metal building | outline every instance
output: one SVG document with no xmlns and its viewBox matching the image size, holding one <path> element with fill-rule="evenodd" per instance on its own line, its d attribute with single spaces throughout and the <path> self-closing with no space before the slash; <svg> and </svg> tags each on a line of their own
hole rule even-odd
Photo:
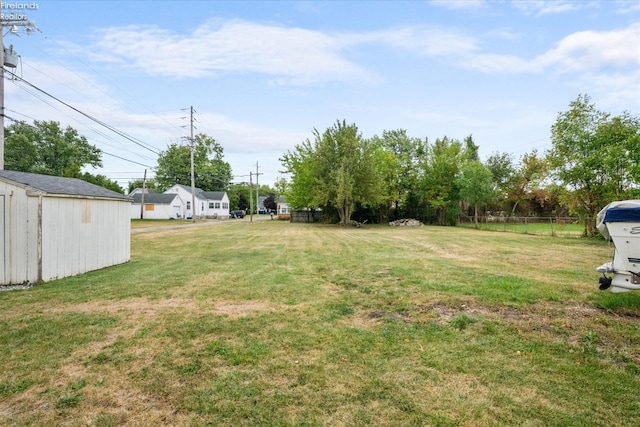
<svg viewBox="0 0 640 427">
<path fill-rule="evenodd" d="M 130 261 L 130 207 L 131 199 L 121 194 L 81 180 L 13 171 L 0 170 L 0 285 L 33 283 L 71 276 Z"/>
</svg>

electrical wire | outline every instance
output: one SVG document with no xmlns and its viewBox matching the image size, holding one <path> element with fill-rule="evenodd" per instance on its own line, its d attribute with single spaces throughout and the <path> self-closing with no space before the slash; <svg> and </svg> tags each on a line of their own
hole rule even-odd
<svg viewBox="0 0 640 427">
<path fill-rule="evenodd" d="M 16 81 L 22 82 L 30 87 L 69 108 L 81 115 L 115 133 L 141 147 L 159 156 L 161 152 L 150 145 L 133 137 L 118 129 L 82 111 L 57 97 L 40 88 L 14 73 L 6 69 L 4 73 L 8 73 Z"/>
<path fill-rule="evenodd" d="M 78 57 L 72 52 L 68 50 L 65 46 L 50 37 L 40 29 L 37 31 L 42 34 L 45 39 L 57 45 L 57 46 L 98 76 L 108 82 L 112 86 L 155 116 L 159 119 L 165 122 L 170 126 L 180 131 L 180 128 L 174 124 L 170 123 L 166 118 L 162 117 L 128 93 L 112 81 L 103 75 L 97 70 Z M 83 80 L 92 86 L 95 86 L 82 76 L 69 68 L 63 63 L 56 58 L 49 55 L 45 52 L 41 50 L 41 52 L 58 64 Z M 127 109 L 127 104 L 123 104 L 116 100 L 121 105 L 125 106 Z M 109 97 L 109 94 L 100 89 L 104 93 Z"/>
<path fill-rule="evenodd" d="M 43 103 L 50 106 L 50 107 L 59 112 L 66 115 L 70 118 L 76 122 L 85 126 L 87 125 L 83 124 L 78 120 L 66 114 L 60 109 L 56 106 L 40 96 L 35 92 L 28 87 L 24 86 L 17 85 L 17 87 L 39 100 Z M 90 130 L 114 142 L 118 142 L 114 138 L 95 128 L 88 126 Z M 144 159 L 144 160 L 153 161 L 153 159 L 136 152 L 124 148 L 128 151 Z M 8 110 L 7 110 L 26 117 L 30 118 L 36 122 L 37 119 L 31 117 L 13 110 Z M 107 143 L 103 141 L 103 143 L 110 146 L 114 148 L 120 148 L 122 147 L 117 147 L 112 144 Z"/>
<path fill-rule="evenodd" d="M 100 152 L 103 154 L 120 159 L 121 160 L 125 161 L 145 167 L 150 168 L 154 168 L 151 166 L 147 165 L 128 159 L 122 157 L 105 151 L 101 149 Z M 17 123 L 28 126 L 35 129 L 38 129 L 33 126 L 21 120 L 18 120 L 8 115 L 4 114 L 4 118 L 11 120 L 12 122 Z"/>
</svg>

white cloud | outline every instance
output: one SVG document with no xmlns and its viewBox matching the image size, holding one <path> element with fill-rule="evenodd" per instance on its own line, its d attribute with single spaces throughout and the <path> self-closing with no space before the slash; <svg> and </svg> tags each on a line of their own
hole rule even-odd
<svg viewBox="0 0 640 427">
<path fill-rule="evenodd" d="M 431 5 L 447 9 L 454 10 L 475 10 L 484 7 L 486 4 L 486 0 L 431 0 L 430 3 Z"/>
<path fill-rule="evenodd" d="M 382 31 L 374 33 L 370 33 L 368 36 L 369 41 L 375 41 L 380 42 L 395 48 L 399 48 L 410 52 L 417 55 L 431 57 L 458 57 L 470 54 L 479 50 L 478 41 L 474 37 L 468 36 L 454 30 L 445 29 L 434 27 L 409 27 L 400 29 Z"/>
<path fill-rule="evenodd" d="M 527 1 L 517 1 L 511 2 L 515 7 L 527 14 L 538 16 L 565 13 L 575 11 L 587 6 L 590 2 L 586 2 L 555 0 L 531 0 Z"/>
<path fill-rule="evenodd" d="M 372 78 L 368 72 L 341 55 L 342 44 L 340 38 L 311 30 L 262 25 L 233 19 L 221 25 L 203 24 L 188 34 L 177 34 L 152 26 L 133 26 L 121 28 L 109 28 L 100 32 L 96 46 L 103 52 L 101 58 L 143 69 L 151 75 L 159 75 L 185 77 L 204 77 L 219 73 L 260 73 L 288 78 L 290 82 L 301 84 L 330 80 L 367 80 Z M 107 51 L 110 57 L 104 56 Z"/>
<path fill-rule="evenodd" d="M 640 45 L 640 24 L 635 24 L 625 29 L 608 31 L 609 32 L 586 31 L 578 32 L 570 35 L 561 40 L 556 46 L 537 59 L 539 63 L 548 66 L 554 65 L 565 71 L 592 70 L 631 66 L 636 67 L 640 66 L 640 55 L 637 50 Z"/>
</svg>

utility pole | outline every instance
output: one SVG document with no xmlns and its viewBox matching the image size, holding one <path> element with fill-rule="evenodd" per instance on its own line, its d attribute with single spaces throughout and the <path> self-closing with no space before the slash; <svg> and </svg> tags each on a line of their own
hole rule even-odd
<svg viewBox="0 0 640 427">
<path fill-rule="evenodd" d="M 5 143 L 4 132 L 4 120 L 5 116 L 4 95 L 4 75 L 5 73 L 4 66 L 16 69 L 18 61 L 18 55 L 13 49 L 13 44 L 6 50 L 3 43 L 4 34 L 4 27 L 10 27 L 9 33 L 18 35 L 18 27 L 25 27 L 25 32 L 29 34 L 38 28 L 31 21 L 19 20 L 0 20 L 0 170 L 4 170 L 4 147 Z"/>
<path fill-rule="evenodd" d="M 141 199 L 141 208 L 140 217 L 141 221 L 143 219 L 144 205 L 144 199 L 146 187 L 146 178 L 147 170 L 145 167 L 144 173 L 142 190 Z"/>
<path fill-rule="evenodd" d="M 192 105 L 190 108 L 190 152 L 191 174 L 191 182 L 192 204 L 192 221 L 194 224 L 196 220 L 195 217 L 196 208 L 195 203 L 195 183 L 194 160 L 194 153 L 195 147 L 194 134 L 194 119 L 193 117 L 194 109 Z"/>
<path fill-rule="evenodd" d="M 259 201 L 259 191 L 258 176 L 262 174 L 258 172 L 259 167 L 258 164 L 258 160 L 256 163 L 256 212 L 258 215 L 259 204 L 258 199 Z"/>
<path fill-rule="evenodd" d="M 250 172 L 250 185 L 249 189 L 250 201 L 250 222 L 252 222 L 253 216 L 253 201 L 252 192 L 253 194 L 252 187 L 252 172 Z"/>
</svg>

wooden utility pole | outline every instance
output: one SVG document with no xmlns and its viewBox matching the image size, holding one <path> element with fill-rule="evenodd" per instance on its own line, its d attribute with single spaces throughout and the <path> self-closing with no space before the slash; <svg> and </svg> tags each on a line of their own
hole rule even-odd
<svg viewBox="0 0 640 427">
<path fill-rule="evenodd" d="M 144 205 L 144 199 L 146 187 L 146 179 L 147 169 L 145 169 L 144 173 L 142 190 L 141 199 L 141 208 L 140 217 L 141 221 L 143 219 Z"/>
<path fill-rule="evenodd" d="M 259 166 L 258 167 L 258 162 L 256 162 L 256 212 L 258 215 L 259 204 L 258 200 L 259 196 L 259 191 L 258 176 L 262 174 L 258 172 Z"/>
<path fill-rule="evenodd" d="M 253 209 L 252 184 L 252 172 L 250 172 L 250 186 L 249 190 L 250 200 L 250 222 L 252 222 L 253 216 Z"/>
<path fill-rule="evenodd" d="M 196 220 L 195 211 L 196 213 L 195 198 L 195 183 L 194 160 L 194 153 L 195 147 L 194 134 L 194 119 L 193 117 L 194 109 L 192 105 L 190 108 L 190 152 L 191 174 L 191 182 L 192 204 L 192 221 L 194 224 Z"/>
</svg>

